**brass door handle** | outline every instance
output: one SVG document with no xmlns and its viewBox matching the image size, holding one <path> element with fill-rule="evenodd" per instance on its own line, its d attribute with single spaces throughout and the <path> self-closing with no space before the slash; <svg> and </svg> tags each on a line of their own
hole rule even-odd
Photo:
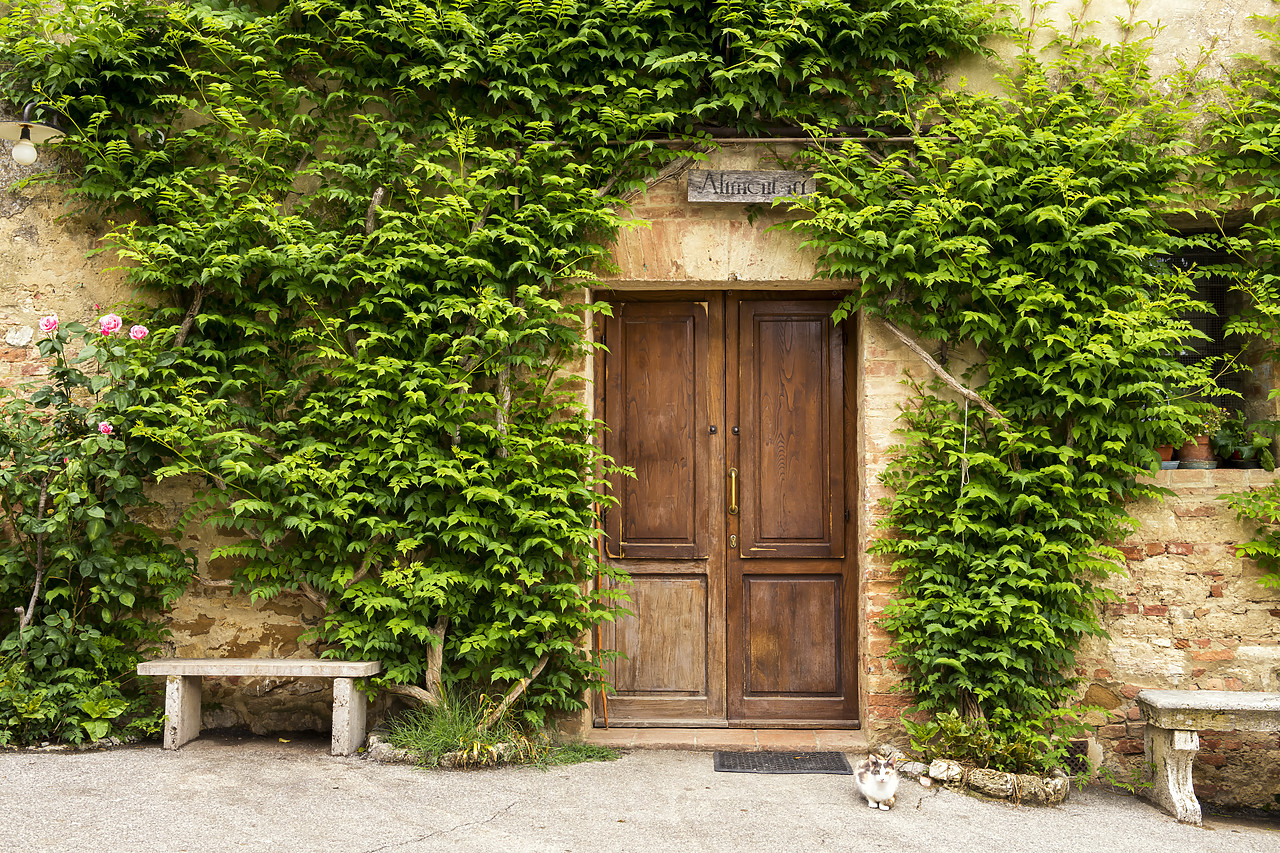
<svg viewBox="0 0 1280 853">
<path fill-rule="evenodd" d="M 738 472 L 736 468 L 729 468 L 730 488 L 730 504 L 728 510 L 730 515 L 738 515 L 737 486 Z"/>
</svg>

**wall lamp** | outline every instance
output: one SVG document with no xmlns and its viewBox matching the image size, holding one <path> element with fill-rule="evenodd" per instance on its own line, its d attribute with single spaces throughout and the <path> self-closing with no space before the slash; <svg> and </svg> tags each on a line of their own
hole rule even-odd
<svg viewBox="0 0 1280 853">
<path fill-rule="evenodd" d="M 36 122 L 32 116 L 37 106 L 37 102 L 30 102 L 24 108 L 20 120 L 0 121 L 0 139 L 13 140 L 12 155 L 14 160 L 21 165 L 30 165 L 36 162 L 37 158 L 36 144 L 55 141 L 65 135 L 55 124 Z"/>
</svg>

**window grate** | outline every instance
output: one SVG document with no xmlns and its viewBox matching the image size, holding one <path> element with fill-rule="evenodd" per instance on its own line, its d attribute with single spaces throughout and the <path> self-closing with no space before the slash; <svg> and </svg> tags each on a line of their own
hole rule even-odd
<svg viewBox="0 0 1280 853">
<path fill-rule="evenodd" d="M 1225 327 L 1232 310 L 1230 302 L 1232 297 L 1231 280 L 1223 273 L 1209 268 L 1233 263 L 1233 259 L 1225 253 L 1203 252 L 1190 252 L 1174 256 L 1166 256 L 1160 260 L 1171 267 L 1188 273 L 1194 282 L 1196 299 L 1206 304 L 1209 310 L 1194 311 L 1184 314 L 1183 318 L 1208 338 L 1190 341 L 1177 358 L 1181 363 L 1191 365 L 1204 359 L 1224 356 L 1236 349 L 1229 342 Z M 1245 375 L 1243 371 L 1233 370 L 1218 376 L 1219 385 L 1239 394 L 1243 394 Z M 1206 398 L 1207 402 L 1233 409 L 1240 408 L 1239 398 L 1229 394 Z"/>
</svg>

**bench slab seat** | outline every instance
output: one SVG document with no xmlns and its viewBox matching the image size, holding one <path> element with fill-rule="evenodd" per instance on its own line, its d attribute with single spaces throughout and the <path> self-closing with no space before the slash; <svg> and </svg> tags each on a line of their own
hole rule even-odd
<svg viewBox="0 0 1280 853">
<path fill-rule="evenodd" d="M 171 658 L 142 662 L 136 667 L 139 675 L 166 676 L 166 719 L 164 731 L 164 748 L 175 750 L 199 735 L 201 721 L 202 678 L 232 676 L 278 678 L 301 677 L 334 679 L 331 754 L 343 756 L 354 754 L 364 744 L 368 701 L 356 687 L 356 680 L 381 672 L 381 662 L 292 659 L 197 659 Z"/>
<path fill-rule="evenodd" d="M 1143 690 L 1138 693 L 1137 702 L 1147 722 L 1145 729 L 1145 756 L 1153 767 L 1153 786 L 1143 794 L 1182 822 L 1202 826 L 1202 812 L 1193 788 L 1192 769 L 1195 755 L 1199 748 L 1198 731 L 1206 730 L 1280 731 L 1280 693 L 1240 691 L 1184 690 Z"/>
</svg>

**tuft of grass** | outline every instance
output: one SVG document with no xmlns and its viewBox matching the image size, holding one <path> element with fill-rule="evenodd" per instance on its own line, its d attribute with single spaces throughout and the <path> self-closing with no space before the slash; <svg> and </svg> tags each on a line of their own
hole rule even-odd
<svg viewBox="0 0 1280 853">
<path fill-rule="evenodd" d="M 550 741 L 543 733 L 524 729 L 509 719 L 503 718 L 483 733 L 479 728 L 492 700 L 482 694 L 475 696 L 450 697 L 448 708 L 423 708 L 413 710 L 389 722 L 387 740 L 394 746 L 408 750 L 418 756 L 421 766 L 428 767 L 446 766 L 460 769 L 490 766 L 505 763 L 537 763 L 551 750 Z"/>
<path fill-rule="evenodd" d="M 615 748 L 578 742 L 567 742 L 553 745 L 546 756 L 539 762 L 539 766 L 548 767 L 598 761 L 614 761 L 621 757 L 622 752 Z"/>
<path fill-rule="evenodd" d="M 415 754 L 423 767 L 477 768 L 509 763 L 535 765 L 543 769 L 592 761 L 612 761 L 622 756 L 620 750 L 578 742 L 554 743 L 545 731 L 523 727 L 509 718 L 502 719 L 489 730 L 480 733 L 479 726 L 493 701 L 483 694 L 449 697 L 448 709 L 424 708 L 412 710 L 388 722 L 387 741 L 394 746 L 405 749 Z"/>
</svg>

